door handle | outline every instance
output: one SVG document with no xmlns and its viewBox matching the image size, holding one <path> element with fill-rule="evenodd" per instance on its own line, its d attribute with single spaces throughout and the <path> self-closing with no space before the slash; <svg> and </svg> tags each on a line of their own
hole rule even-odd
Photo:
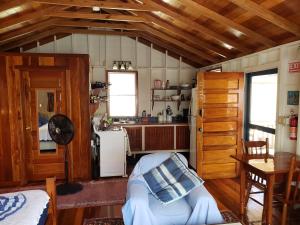
<svg viewBox="0 0 300 225">
<path fill-rule="evenodd" d="M 24 128 L 27 130 L 31 130 L 31 127 L 27 126 L 29 127 Z"/>
<path fill-rule="evenodd" d="M 201 132 L 204 130 L 202 128 L 198 128 L 198 131 Z"/>
</svg>

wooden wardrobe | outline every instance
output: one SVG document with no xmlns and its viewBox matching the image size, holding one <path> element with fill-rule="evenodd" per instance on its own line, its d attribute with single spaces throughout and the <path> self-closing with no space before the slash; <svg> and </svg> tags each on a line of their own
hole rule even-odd
<svg viewBox="0 0 300 225">
<path fill-rule="evenodd" d="M 197 75 L 197 83 L 198 93 L 197 95 L 199 112 L 197 118 L 197 173 L 202 177 L 206 179 L 225 178 L 229 178 L 236 177 L 238 173 L 238 163 L 229 155 L 234 155 L 241 152 L 241 145 L 243 117 L 244 87 L 244 73 L 230 72 L 199 72 Z"/>
<path fill-rule="evenodd" d="M 88 55 L 44 54 L 0 53 L 0 110 L 1 115 L 0 120 L 0 186 L 24 184 L 28 182 L 43 180 L 47 177 L 55 176 L 59 179 L 64 179 L 64 165 L 63 146 L 52 145 L 52 151 L 41 151 L 40 126 L 41 114 L 39 108 L 45 107 L 53 112 L 51 115 L 58 113 L 64 114 L 68 116 L 74 124 L 75 130 L 75 137 L 69 145 L 70 157 L 69 170 L 68 172 L 71 179 L 81 180 L 90 178 L 90 137 L 89 104 L 89 60 Z M 48 99 L 48 106 L 39 102 L 43 95 Z"/>
</svg>

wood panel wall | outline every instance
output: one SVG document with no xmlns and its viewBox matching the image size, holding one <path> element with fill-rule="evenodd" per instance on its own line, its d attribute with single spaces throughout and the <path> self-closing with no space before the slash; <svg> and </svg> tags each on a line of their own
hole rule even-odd
<svg viewBox="0 0 300 225">
<path fill-rule="evenodd" d="M 73 167 L 69 170 L 71 179 L 88 179 L 90 176 L 90 132 L 89 109 L 89 95 L 88 91 L 89 79 L 89 60 L 88 55 L 52 54 L 36 54 L 0 53 L 0 111 L 1 115 L 0 120 L 0 185 L 14 183 L 26 183 L 26 176 L 24 156 L 25 152 L 24 145 L 24 134 L 22 104 L 20 72 L 16 67 L 19 66 L 38 67 L 45 66 L 62 66 L 66 67 L 68 72 L 66 81 L 68 110 L 66 115 L 73 121 L 75 128 L 75 135 L 73 140 L 70 145 L 70 155 Z"/>
</svg>

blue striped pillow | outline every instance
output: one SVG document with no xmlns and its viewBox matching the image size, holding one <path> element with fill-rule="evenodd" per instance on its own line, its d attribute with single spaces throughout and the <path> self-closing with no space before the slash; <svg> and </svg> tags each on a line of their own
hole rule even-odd
<svg viewBox="0 0 300 225">
<path fill-rule="evenodd" d="M 200 178 L 184 164 L 176 153 L 172 153 L 170 158 L 166 160 L 158 166 L 152 169 L 143 175 L 143 177 L 146 182 L 148 187 L 153 195 L 164 204 L 168 204 L 177 200 L 187 195 L 191 191 L 195 188 L 203 184 L 205 182 Z"/>
</svg>

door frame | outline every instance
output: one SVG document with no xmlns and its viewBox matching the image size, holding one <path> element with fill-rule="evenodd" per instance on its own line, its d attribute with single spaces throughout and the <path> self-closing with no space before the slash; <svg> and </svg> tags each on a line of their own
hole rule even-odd
<svg viewBox="0 0 300 225">
<path fill-rule="evenodd" d="M 274 134 L 275 136 L 276 130 L 277 129 L 262 126 L 253 124 L 250 123 L 250 119 L 251 99 L 251 94 L 250 96 L 252 85 L 252 77 L 266 75 L 268 75 L 276 73 L 277 75 L 277 81 L 278 79 L 278 68 L 272 68 L 274 69 L 270 69 L 254 72 L 250 72 L 245 74 L 246 78 L 245 93 L 245 107 L 244 134 L 244 140 L 249 141 L 249 130 L 252 129 L 256 129 L 264 132 Z M 278 93 L 278 88 L 277 91 Z"/>
</svg>

